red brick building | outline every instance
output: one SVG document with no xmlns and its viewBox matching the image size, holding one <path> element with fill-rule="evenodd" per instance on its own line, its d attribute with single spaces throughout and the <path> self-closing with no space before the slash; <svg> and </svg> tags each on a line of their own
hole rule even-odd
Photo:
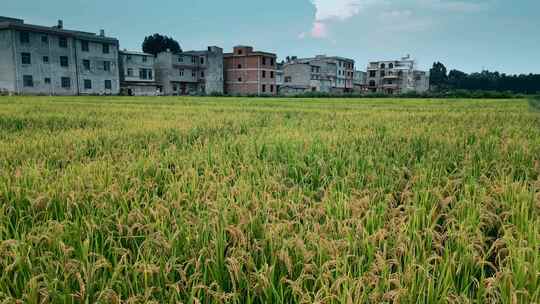
<svg viewBox="0 0 540 304">
<path fill-rule="evenodd" d="M 277 95 L 276 74 L 276 54 L 256 51 L 250 46 L 236 46 L 232 53 L 224 53 L 225 94 L 236 95 L 242 95 L 252 94 L 259 95 Z"/>
</svg>

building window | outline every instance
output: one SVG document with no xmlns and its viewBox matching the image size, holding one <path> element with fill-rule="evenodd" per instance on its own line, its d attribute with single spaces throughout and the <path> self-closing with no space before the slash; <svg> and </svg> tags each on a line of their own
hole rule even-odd
<svg viewBox="0 0 540 304">
<path fill-rule="evenodd" d="M 204 71 L 201 71 L 201 78 L 204 78 L 205 76 L 205 75 Z"/>
<path fill-rule="evenodd" d="M 262 65 L 266 65 L 266 59 L 264 56 L 262 59 Z"/>
<path fill-rule="evenodd" d="M 384 63 L 383 62 L 380 66 L 381 69 L 385 69 L 386 67 Z"/>
<path fill-rule="evenodd" d="M 142 56 L 142 62 L 147 62 L 147 56 Z"/>
<path fill-rule="evenodd" d="M 240 78 L 242 77 L 238 78 L 238 82 L 242 82 L 242 78 Z"/>
<path fill-rule="evenodd" d="M 67 38 L 65 37 L 59 37 L 59 47 L 63 48 L 67 48 L 68 47 Z"/>
<path fill-rule="evenodd" d="M 132 68 L 128 68 L 127 71 L 127 76 L 132 77 L 133 75 L 133 69 Z"/>
<path fill-rule="evenodd" d="M 51 84 L 51 79 L 49 78 L 44 78 L 44 83 L 47 84 Z"/>
<path fill-rule="evenodd" d="M 284 78 L 284 82 L 288 83 L 292 82 L 292 77 L 291 76 L 287 76 Z"/>
<path fill-rule="evenodd" d="M 61 87 L 65 89 L 69 89 L 71 86 L 71 81 L 69 77 L 62 77 L 61 80 Z"/>
<path fill-rule="evenodd" d="M 204 61 L 204 57 L 201 57 L 200 60 L 200 64 L 203 65 L 204 65 L 205 59 Z"/>
<path fill-rule="evenodd" d="M 194 56 L 191 57 L 191 61 L 194 65 L 195 64 L 197 60 L 195 59 L 198 59 Z"/>
<path fill-rule="evenodd" d="M 66 56 L 60 56 L 60 65 L 63 67 L 68 67 L 69 65 L 68 57 Z"/>
<path fill-rule="evenodd" d="M 390 63 L 389 65 L 389 69 L 393 69 L 394 67 L 393 63 Z"/>
<path fill-rule="evenodd" d="M 270 65 L 273 66 L 274 66 L 274 60 L 272 57 L 270 60 Z"/>
<path fill-rule="evenodd" d="M 143 79 L 147 79 L 147 73 L 146 69 L 140 69 L 139 72 L 139 78 L 145 80 Z"/>
<path fill-rule="evenodd" d="M 23 86 L 26 87 L 33 87 L 33 77 L 30 75 L 23 75 Z"/>
<path fill-rule="evenodd" d="M 237 55 L 242 55 L 243 53 L 243 52 L 240 48 L 237 53 L 239 54 Z"/>
<path fill-rule="evenodd" d="M 151 69 L 149 69 L 148 72 L 148 79 L 151 80 L 153 79 L 153 73 Z"/>
<path fill-rule="evenodd" d="M 372 70 L 373 71 L 369 71 L 369 77 L 376 77 L 376 71 Z"/>
<path fill-rule="evenodd" d="M 271 71 L 270 74 L 270 78 L 273 79 L 274 77 L 274 71 Z"/>
<path fill-rule="evenodd" d="M 31 64 L 31 54 L 29 53 L 21 53 L 21 63 L 23 64 L 27 64 L 27 65 Z"/>
<path fill-rule="evenodd" d="M 262 86 L 262 91 L 263 93 L 266 92 L 266 86 L 264 83 Z"/>
<path fill-rule="evenodd" d="M 48 43 L 48 36 L 46 35 L 42 35 L 41 38 L 42 43 Z"/>
<path fill-rule="evenodd" d="M 242 69 L 242 65 L 240 64 L 238 64 L 238 69 Z"/>
<path fill-rule="evenodd" d="M 184 75 L 184 69 L 180 69 L 179 72 L 179 76 L 183 77 Z"/>
<path fill-rule="evenodd" d="M 376 86 L 376 84 L 374 80 L 372 80 L 369 82 L 369 86 L 374 87 Z"/>
<path fill-rule="evenodd" d="M 83 60 L 83 68 L 86 70 L 90 70 L 90 60 Z"/>
<path fill-rule="evenodd" d="M 112 81 L 110 80 L 106 80 L 104 81 L 105 89 L 107 90 L 111 90 L 112 88 Z"/>
<path fill-rule="evenodd" d="M 19 35 L 21 44 L 22 43 L 29 43 L 30 41 L 30 37 L 29 32 L 20 32 Z"/>
<path fill-rule="evenodd" d="M 380 75 L 381 77 L 385 77 L 385 75 L 386 75 L 384 70 L 382 71 L 380 71 Z"/>
<path fill-rule="evenodd" d="M 102 45 L 102 50 L 103 54 L 108 54 L 110 51 L 109 46 L 110 45 L 105 43 L 103 44 Z"/>
<path fill-rule="evenodd" d="M 178 58 L 178 62 L 183 62 L 183 57 L 181 56 L 179 57 Z"/>
<path fill-rule="evenodd" d="M 92 89 L 92 84 L 91 80 L 87 79 L 85 79 L 84 82 L 84 89 L 88 90 L 91 89 Z"/>
<path fill-rule="evenodd" d="M 262 73 L 262 78 L 266 78 L 266 71 L 263 70 Z"/>
<path fill-rule="evenodd" d="M 274 92 L 274 85 L 270 85 L 270 92 Z"/>
<path fill-rule="evenodd" d="M 109 61 L 104 61 L 103 64 L 104 62 L 103 69 L 104 67 L 104 71 L 110 71 L 111 69 L 111 62 Z"/>
<path fill-rule="evenodd" d="M 49 57 L 47 56 L 43 56 L 42 60 L 43 58 L 43 63 L 48 64 L 49 62 Z"/>
<path fill-rule="evenodd" d="M 192 71 L 192 77 L 196 77 L 196 72 L 194 71 Z"/>
<path fill-rule="evenodd" d="M 87 41 L 83 41 L 85 40 L 81 41 L 81 47 L 82 51 L 87 52 L 89 52 L 89 42 Z"/>
</svg>

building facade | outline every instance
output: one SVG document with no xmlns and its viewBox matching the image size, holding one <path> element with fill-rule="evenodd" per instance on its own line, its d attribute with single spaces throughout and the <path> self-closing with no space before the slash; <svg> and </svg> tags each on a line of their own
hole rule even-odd
<svg viewBox="0 0 540 304">
<path fill-rule="evenodd" d="M 158 54 L 155 60 L 155 65 L 156 79 L 159 89 L 166 95 L 193 95 L 216 94 L 223 94 L 224 85 L 223 54 L 223 50 L 217 46 L 212 46 L 204 51 L 189 51 L 175 54 L 169 51 Z"/>
<path fill-rule="evenodd" d="M 119 43 L 117 39 L 104 36 L 105 32 L 101 30 L 99 35 L 92 33 L 64 29 L 62 20 L 52 27 L 26 24 L 23 20 L 19 19 L 0 17 L 0 91 L 18 94 L 69 95 L 91 94 L 100 95 L 111 94 L 118 94 L 120 86 L 118 64 L 118 49 Z"/>
<path fill-rule="evenodd" d="M 406 56 L 399 60 L 370 62 L 367 69 L 368 77 L 368 90 L 374 93 L 397 94 L 414 91 L 419 92 L 426 92 L 429 88 L 429 78 L 427 72 L 417 71 L 415 61 L 408 56 Z"/>
<path fill-rule="evenodd" d="M 353 86 L 353 91 L 356 93 L 362 93 L 367 92 L 367 73 L 364 71 L 360 71 L 356 70 L 354 73 Z"/>
<path fill-rule="evenodd" d="M 154 69 L 155 59 L 154 55 L 139 52 L 127 51 L 119 51 L 120 81 L 121 92 L 123 95 L 136 96 L 153 96 L 160 95 L 160 90 L 158 89 L 158 85 L 154 78 L 156 74 Z"/>
<path fill-rule="evenodd" d="M 283 94 L 295 94 L 309 92 L 338 93 L 349 93 L 353 91 L 354 67 L 354 60 L 342 57 L 321 55 L 313 58 L 306 58 L 298 59 L 294 57 L 285 64 L 284 69 L 284 75 Z"/>
<path fill-rule="evenodd" d="M 273 53 L 254 51 L 252 47 L 248 46 L 235 46 L 232 53 L 224 53 L 225 81 L 225 93 L 231 95 L 277 95 L 278 89 L 276 79 L 276 60 L 277 56 Z"/>
</svg>

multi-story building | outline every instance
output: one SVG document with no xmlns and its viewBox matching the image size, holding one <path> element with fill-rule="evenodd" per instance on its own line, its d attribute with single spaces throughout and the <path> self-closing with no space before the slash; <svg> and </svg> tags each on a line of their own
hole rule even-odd
<svg viewBox="0 0 540 304">
<path fill-rule="evenodd" d="M 390 94 L 398 94 L 412 91 L 423 92 L 428 90 L 429 84 L 426 87 L 426 80 L 428 77 L 426 72 L 416 71 L 416 62 L 407 55 L 400 60 L 370 62 L 367 69 L 368 75 L 368 90 L 371 92 Z"/>
<path fill-rule="evenodd" d="M 57 25 L 52 27 L 27 24 L 21 19 L 0 17 L 0 90 L 18 94 L 74 95 L 83 94 L 119 94 L 118 48 L 119 44 L 117 39 L 104 36 L 105 32 L 101 30 L 99 35 L 92 33 L 64 29 L 61 19 Z"/>
<path fill-rule="evenodd" d="M 313 58 L 308 58 L 298 59 L 294 57 L 284 66 L 284 81 L 283 90 L 284 94 L 291 94 L 307 92 L 346 93 L 353 91 L 354 65 L 354 60 L 341 57 L 320 55 Z"/>
<path fill-rule="evenodd" d="M 214 94 L 222 94 L 224 86 L 223 73 L 223 50 L 217 46 L 212 46 L 204 51 L 189 51 L 180 53 L 164 52 L 158 54 L 155 62 L 156 80 L 161 91 L 166 95 L 191 95 Z"/>
<path fill-rule="evenodd" d="M 282 62 L 276 64 L 275 79 L 276 77 L 276 88 L 277 94 L 280 94 L 282 86 L 283 86 L 284 82 L 284 63 Z"/>
<path fill-rule="evenodd" d="M 358 71 L 357 69 L 354 73 L 353 86 L 353 91 L 357 93 L 362 93 L 367 91 L 367 73 L 363 71 Z"/>
<path fill-rule="evenodd" d="M 158 86 L 155 80 L 155 71 L 154 67 L 155 59 L 153 55 L 144 53 L 124 50 L 119 52 L 120 84 L 122 94 L 133 96 L 153 96 L 161 94 L 159 93 Z"/>
<path fill-rule="evenodd" d="M 278 90 L 276 80 L 276 55 L 272 53 L 254 51 L 252 47 L 248 46 L 235 46 L 232 53 L 228 53 L 224 54 L 225 77 L 225 93 L 232 95 L 246 95 L 250 94 L 257 95 L 276 95 Z"/>
</svg>

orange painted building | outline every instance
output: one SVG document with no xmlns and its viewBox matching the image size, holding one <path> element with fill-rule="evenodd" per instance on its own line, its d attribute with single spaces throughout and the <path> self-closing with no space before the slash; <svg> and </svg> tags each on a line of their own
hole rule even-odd
<svg viewBox="0 0 540 304">
<path fill-rule="evenodd" d="M 236 46 L 232 53 L 224 53 L 225 93 L 231 95 L 277 95 L 276 74 L 276 54 L 264 52 L 254 51 L 252 47 L 248 46 Z"/>
</svg>

